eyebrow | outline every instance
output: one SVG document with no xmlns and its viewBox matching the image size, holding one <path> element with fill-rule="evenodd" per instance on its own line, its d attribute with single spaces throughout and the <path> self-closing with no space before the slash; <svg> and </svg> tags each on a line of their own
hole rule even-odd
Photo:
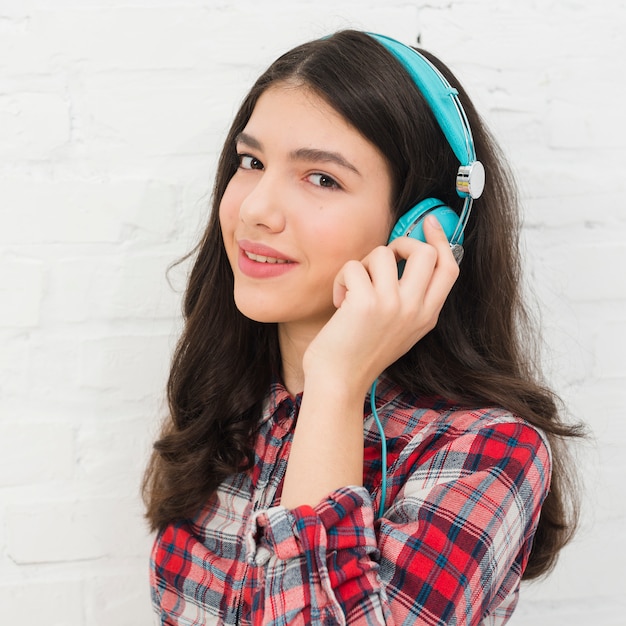
<svg viewBox="0 0 626 626">
<path fill-rule="evenodd" d="M 350 170 L 360 176 L 361 175 L 357 168 L 338 152 L 331 151 L 312 148 L 299 148 L 289 153 L 290 160 L 300 160 L 324 163 L 333 163 Z M 253 149 L 260 150 L 264 148 L 259 140 L 245 132 L 241 132 L 236 136 L 235 143 L 242 143 Z"/>
</svg>

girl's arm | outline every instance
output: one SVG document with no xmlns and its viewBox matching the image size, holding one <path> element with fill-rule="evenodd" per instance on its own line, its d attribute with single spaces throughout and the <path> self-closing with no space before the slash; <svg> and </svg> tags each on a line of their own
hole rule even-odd
<svg viewBox="0 0 626 626">
<path fill-rule="evenodd" d="M 389 246 L 377 248 L 361 262 L 353 261 L 346 264 L 335 281 L 334 300 L 337 311 L 307 349 L 303 362 L 304 376 L 304 393 L 288 464 L 281 501 L 287 508 L 305 504 L 314 506 L 329 492 L 339 487 L 362 484 L 363 452 L 362 420 L 364 398 L 372 382 L 392 363 L 405 353 L 435 326 L 440 311 L 459 271 L 446 237 L 437 220 L 431 216 L 424 221 L 427 244 L 408 238 L 395 239 Z M 402 277 L 398 280 L 397 263 L 399 258 L 407 259 Z"/>
</svg>

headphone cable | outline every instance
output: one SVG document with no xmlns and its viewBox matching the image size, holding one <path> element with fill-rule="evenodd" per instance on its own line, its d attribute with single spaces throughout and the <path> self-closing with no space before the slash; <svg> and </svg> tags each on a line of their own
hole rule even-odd
<svg viewBox="0 0 626 626">
<path fill-rule="evenodd" d="M 386 439 L 383 427 L 379 418 L 376 406 L 376 398 L 375 394 L 378 380 L 377 378 L 372 385 L 370 393 L 370 404 L 372 413 L 381 437 L 381 477 L 380 498 L 380 502 L 378 514 L 377 518 L 381 518 L 384 512 L 387 486 L 387 446 Z"/>
</svg>

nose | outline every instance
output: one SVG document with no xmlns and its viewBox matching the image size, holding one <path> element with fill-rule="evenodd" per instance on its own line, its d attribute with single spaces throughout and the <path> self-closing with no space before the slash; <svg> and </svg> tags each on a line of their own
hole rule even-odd
<svg viewBox="0 0 626 626">
<path fill-rule="evenodd" d="M 281 232 L 285 226 L 285 213 L 283 209 L 284 195 L 284 187 L 279 179 L 279 175 L 267 171 L 263 171 L 254 185 L 244 197 L 240 205 L 240 220 L 249 227 L 259 227 L 272 232 Z"/>
</svg>

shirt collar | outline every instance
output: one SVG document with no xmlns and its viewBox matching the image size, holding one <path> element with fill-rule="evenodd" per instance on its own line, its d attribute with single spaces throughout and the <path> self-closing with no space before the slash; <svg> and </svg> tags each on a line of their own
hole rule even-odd
<svg viewBox="0 0 626 626">
<path fill-rule="evenodd" d="M 264 403 L 261 419 L 261 425 L 269 420 L 282 408 L 282 412 L 290 413 L 294 407 L 298 410 L 302 399 L 302 393 L 298 394 L 294 397 L 290 394 L 283 384 L 279 379 L 275 378 L 272 382 Z"/>
</svg>

